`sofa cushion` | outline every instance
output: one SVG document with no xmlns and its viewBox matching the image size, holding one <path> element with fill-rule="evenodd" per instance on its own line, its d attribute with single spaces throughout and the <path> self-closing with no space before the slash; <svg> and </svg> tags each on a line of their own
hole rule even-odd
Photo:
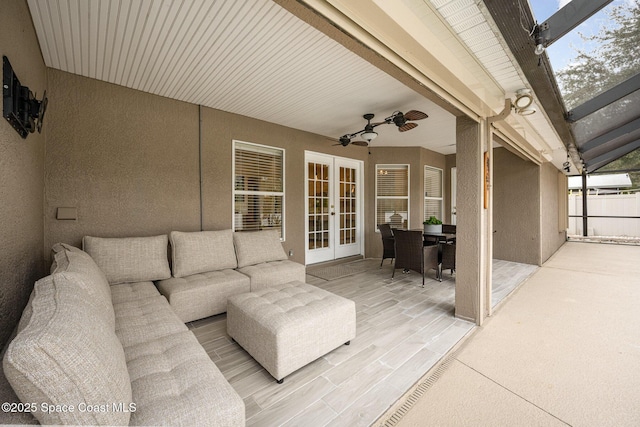
<svg viewBox="0 0 640 427">
<path fill-rule="evenodd" d="M 115 332 L 126 352 L 128 347 L 150 341 L 168 335 L 188 330 L 173 311 L 164 297 L 158 294 L 157 296 L 148 298 L 122 302 L 114 304 L 114 309 L 116 316 L 116 328 Z"/>
<path fill-rule="evenodd" d="M 159 296 L 159 293 L 153 282 L 147 281 L 143 282 L 125 283 L 110 286 L 112 301 L 114 305 L 131 301 L 151 298 Z"/>
<path fill-rule="evenodd" d="M 98 314 L 101 310 L 83 286 L 78 285 L 80 274 L 64 272 L 45 277 L 35 284 L 30 320 L 10 344 L 3 361 L 4 372 L 12 387 L 22 402 L 36 403 L 40 410 L 42 403 L 53 405 L 74 405 L 74 411 L 38 411 L 33 413 L 42 424 L 72 424 L 117 425 L 129 424 L 130 414 L 126 412 L 108 411 L 103 412 L 81 411 L 79 405 L 102 405 L 116 403 L 128 405 L 132 402 L 131 386 L 123 349 L 110 323 Z"/>
<path fill-rule="evenodd" d="M 280 241 L 278 230 L 262 230 L 264 231 L 246 232 L 237 232 L 233 235 L 236 254 L 239 268 L 251 265 L 272 261 L 285 260 L 288 258 L 284 250 Z"/>
<path fill-rule="evenodd" d="M 239 272 L 246 275 L 250 278 L 251 292 L 253 292 L 264 288 L 295 281 L 305 282 L 306 276 L 306 269 L 304 265 L 288 260 L 276 261 L 247 266 L 238 269 Z"/>
<path fill-rule="evenodd" d="M 151 237 L 109 238 L 102 238 L 87 236 L 83 237 L 83 248 L 91 257 L 105 274 L 110 284 L 159 280 L 171 277 L 167 254 L 168 238 L 165 234 Z"/>
<path fill-rule="evenodd" d="M 110 286 L 104 273 L 97 265 L 90 255 L 78 248 L 62 243 L 57 243 L 52 247 L 53 261 L 51 274 L 67 272 L 77 273 L 82 276 L 81 280 L 77 280 L 76 283 L 84 288 L 91 296 L 95 303 L 99 305 L 103 313 L 108 316 L 111 324 L 115 326 L 115 317 L 113 310 Z"/>
<path fill-rule="evenodd" d="M 227 300 L 229 296 L 250 291 L 250 279 L 245 275 L 230 269 L 211 271 L 179 278 L 172 278 L 158 282 L 158 289 L 168 300 L 173 310 L 184 323 L 226 312 Z"/>
<path fill-rule="evenodd" d="M 136 404 L 136 410 L 131 417 L 131 425 L 181 425 L 244 426 L 245 414 L 244 403 L 219 370 L 190 331 L 185 331 L 163 337 L 131 347 L 127 349 L 127 363 L 131 376 L 133 399 Z"/>
<path fill-rule="evenodd" d="M 172 267 L 173 277 L 177 278 L 210 271 L 237 268 L 237 262 L 233 242 L 233 232 L 230 230 L 193 232 L 182 232 L 174 231 L 170 233 L 170 237 L 172 252 Z"/>
</svg>

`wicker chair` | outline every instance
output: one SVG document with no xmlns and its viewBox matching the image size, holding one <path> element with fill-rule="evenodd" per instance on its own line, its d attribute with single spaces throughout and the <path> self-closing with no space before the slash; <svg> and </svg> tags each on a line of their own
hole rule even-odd
<svg viewBox="0 0 640 427">
<path fill-rule="evenodd" d="M 392 278 L 393 279 L 396 269 L 413 270 L 422 274 L 422 285 L 424 288 L 425 274 L 427 270 L 436 269 L 436 278 L 441 280 L 438 259 L 438 245 L 428 246 L 423 245 L 423 233 L 420 231 L 415 231 L 395 230 L 395 236 L 396 258 Z"/>
<path fill-rule="evenodd" d="M 442 244 L 442 258 L 441 267 L 440 278 L 442 278 L 442 272 L 446 269 L 450 269 L 452 275 L 456 268 L 456 244 L 454 243 Z"/>
<path fill-rule="evenodd" d="M 383 247 L 383 253 L 381 262 L 380 266 L 381 268 L 384 260 L 385 259 L 389 258 L 393 261 L 395 258 L 395 241 L 394 236 L 391 229 L 390 224 L 384 223 L 379 225 L 379 228 L 382 239 Z"/>
</svg>

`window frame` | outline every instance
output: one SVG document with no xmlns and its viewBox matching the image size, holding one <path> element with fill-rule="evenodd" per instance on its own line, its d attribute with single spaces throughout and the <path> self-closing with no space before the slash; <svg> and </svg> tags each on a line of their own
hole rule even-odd
<svg viewBox="0 0 640 427">
<path fill-rule="evenodd" d="M 241 195 L 274 196 L 282 198 L 281 206 L 282 212 L 281 211 L 280 231 L 281 235 L 280 239 L 282 242 L 286 241 L 286 179 L 286 150 L 283 148 L 234 139 L 232 142 L 232 171 L 231 175 L 232 195 L 231 211 L 232 213 L 232 231 L 237 232 L 253 231 L 251 230 L 236 230 L 236 216 L 235 207 L 237 195 Z M 266 191 L 242 190 L 236 190 L 236 152 L 239 146 L 251 151 L 252 147 L 255 152 L 263 150 L 276 151 L 281 152 L 282 166 L 282 191 L 278 192 Z"/>
<path fill-rule="evenodd" d="M 374 231 L 379 234 L 378 223 L 378 199 L 399 200 L 407 200 L 407 230 L 410 229 L 410 209 L 411 204 L 410 201 L 411 191 L 410 164 L 403 163 L 399 164 L 375 164 L 375 196 Z M 379 181 L 378 183 L 379 175 L 379 171 L 385 169 L 389 169 L 393 168 L 398 169 L 401 167 L 406 167 L 407 173 L 407 196 L 379 196 L 378 193 Z"/>
<path fill-rule="evenodd" d="M 424 196 L 423 201 L 423 220 L 428 220 L 426 209 L 424 209 L 427 200 L 434 200 L 440 202 L 440 213 L 438 219 L 445 223 L 444 218 L 444 171 L 443 169 L 428 165 L 424 165 L 423 174 L 423 192 Z M 440 192 L 441 196 L 437 197 L 427 196 L 426 186 L 427 170 L 429 169 L 439 172 L 440 176 Z"/>
</svg>

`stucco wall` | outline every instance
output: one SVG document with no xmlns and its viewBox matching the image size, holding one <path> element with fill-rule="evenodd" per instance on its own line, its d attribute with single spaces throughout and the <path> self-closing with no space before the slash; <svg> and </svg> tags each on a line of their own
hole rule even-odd
<svg viewBox="0 0 640 427">
<path fill-rule="evenodd" d="M 105 236 L 141 236 L 161 234 L 173 229 L 199 230 L 198 115 L 197 106 L 132 90 L 119 86 L 52 69 L 48 69 L 51 104 L 48 118 L 53 125 L 47 134 L 45 217 L 46 249 L 60 241 L 79 246 L 83 235 Z M 58 207 L 72 207 L 77 209 L 78 220 L 56 220 L 56 212 Z"/>
<path fill-rule="evenodd" d="M 495 148 L 494 153 L 494 172 L 493 203 L 494 213 L 493 217 L 494 231 L 493 252 L 494 258 L 509 261 L 540 265 L 540 167 L 531 162 L 522 159 L 503 148 Z"/>
<path fill-rule="evenodd" d="M 193 105 L 50 69 L 51 99 L 57 100 L 49 118 L 54 125 L 47 138 L 46 181 L 46 248 L 59 241 L 79 245 L 83 235 L 116 236 L 139 236 L 168 233 L 173 230 L 195 231 L 200 229 L 199 144 L 199 106 Z M 203 187 L 202 210 L 203 230 L 230 229 L 232 222 L 232 140 L 238 140 L 285 148 L 285 214 L 286 240 L 283 247 L 294 251 L 293 260 L 304 262 L 304 150 L 310 150 L 366 161 L 367 148 L 334 146 L 335 142 L 324 137 L 241 116 L 203 107 L 201 111 Z M 77 207 L 78 221 L 62 221 L 54 219 L 57 207 Z"/>
<path fill-rule="evenodd" d="M 566 212 L 566 209 L 561 209 L 560 203 L 567 203 L 567 177 L 559 171 L 551 163 L 546 163 L 541 166 L 540 183 L 541 212 L 540 217 L 541 255 L 541 263 L 543 263 L 561 247 L 566 240 L 566 230 L 563 225 L 559 221 L 559 211 Z"/>
<path fill-rule="evenodd" d="M 34 133 L 23 139 L 4 119 L 0 120 L 0 234 L 5 249 L 0 257 L 0 344 L 4 344 L 17 323 L 36 280 L 44 275 L 43 248 L 43 166 L 45 134 L 50 126 L 50 120 L 46 116 L 42 134 Z M 43 92 L 47 87 L 46 70 L 35 34 L 26 1 L 0 0 L 0 54 L 8 57 L 22 85 L 26 85 L 41 99 Z"/>
</svg>

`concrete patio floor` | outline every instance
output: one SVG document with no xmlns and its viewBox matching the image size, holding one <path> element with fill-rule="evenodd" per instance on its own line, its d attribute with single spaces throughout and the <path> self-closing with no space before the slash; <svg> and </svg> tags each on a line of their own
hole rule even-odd
<svg viewBox="0 0 640 427">
<path fill-rule="evenodd" d="M 526 426 L 534 425 L 609 426 L 640 426 L 640 327 L 640 246 L 614 245 L 568 242 L 503 303 L 495 314 L 456 350 L 443 360 L 443 364 L 430 372 L 390 411 L 377 421 L 376 425 L 395 426 Z"/>
</svg>

